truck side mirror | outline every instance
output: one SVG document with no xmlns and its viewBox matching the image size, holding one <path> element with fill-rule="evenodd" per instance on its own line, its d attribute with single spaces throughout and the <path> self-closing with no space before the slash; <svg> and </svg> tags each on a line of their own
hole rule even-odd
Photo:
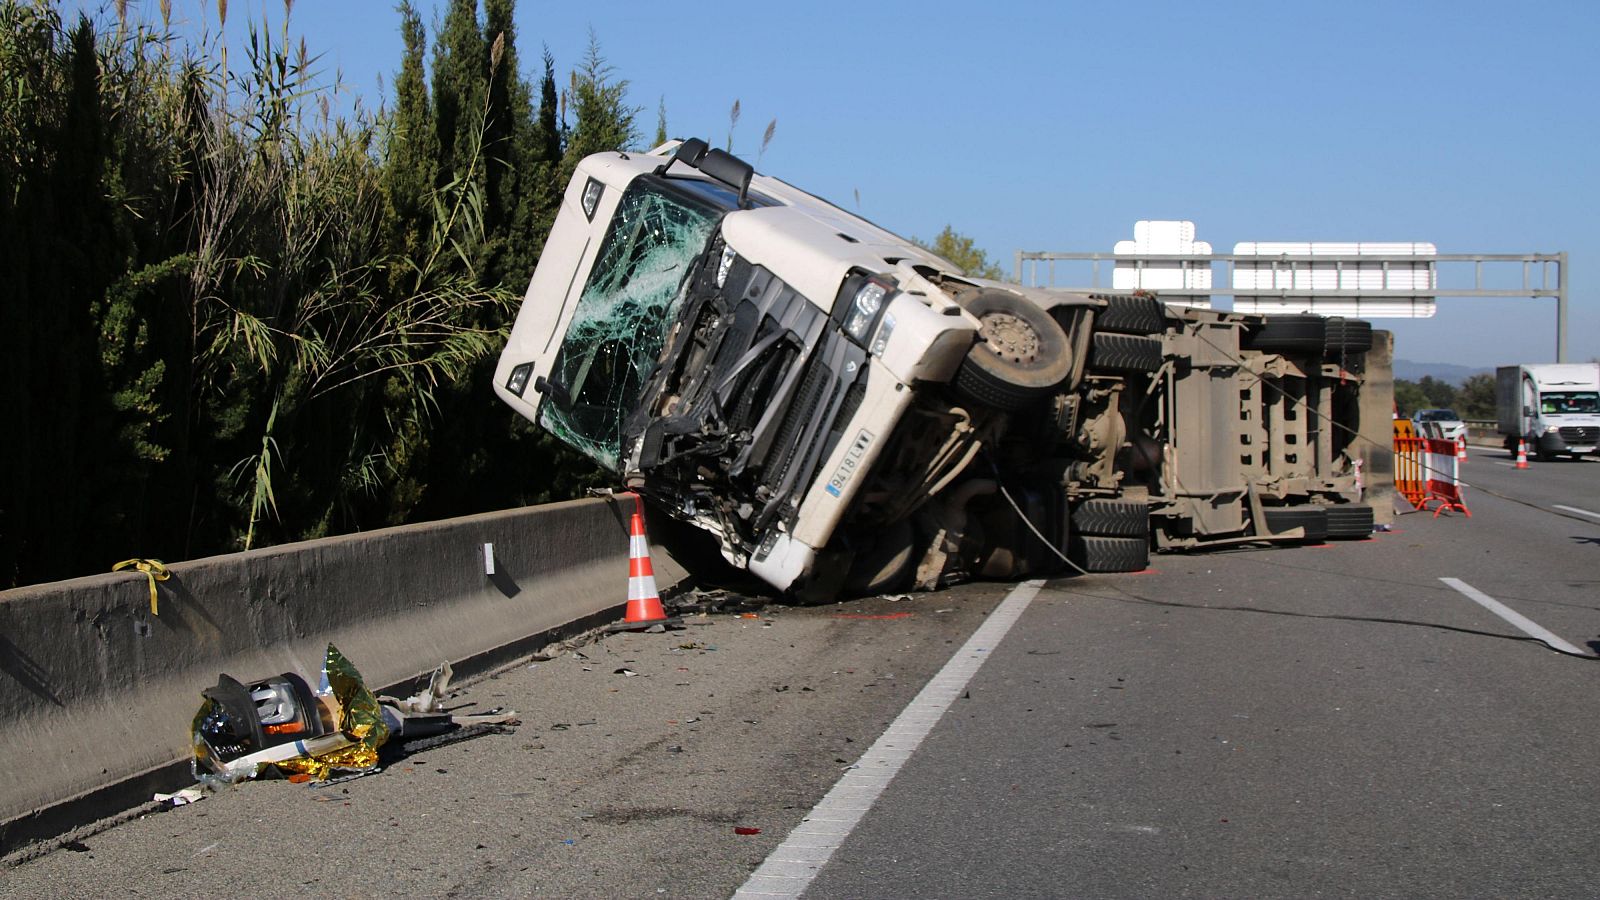
<svg viewBox="0 0 1600 900">
<path fill-rule="evenodd" d="M 701 138 L 691 138 L 681 142 L 669 159 L 655 170 L 655 175 L 660 176 L 665 174 L 674 162 L 682 162 L 692 167 L 698 168 L 702 159 L 708 151 L 708 144 Z"/>
<path fill-rule="evenodd" d="M 699 168 L 704 174 L 737 190 L 739 207 L 743 207 L 746 202 L 749 186 L 753 176 L 753 167 L 748 163 L 720 149 L 712 149 L 707 152 L 700 162 Z"/>
<path fill-rule="evenodd" d="M 564 385 L 541 376 L 535 378 L 534 387 L 535 391 L 546 396 L 561 409 L 568 409 L 573 405 L 570 393 Z"/>
</svg>

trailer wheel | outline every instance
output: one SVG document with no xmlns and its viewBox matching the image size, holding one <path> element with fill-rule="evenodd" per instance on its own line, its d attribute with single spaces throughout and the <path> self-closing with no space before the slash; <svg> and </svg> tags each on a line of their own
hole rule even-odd
<svg viewBox="0 0 1600 900">
<path fill-rule="evenodd" d="M 1259 326 L 1244 331 L 1241 342 L 1242 348 L 1263 351 L 1324 351 L 1327 338 L 1326 321 L 1319 315 L 1282 315 L 1269 317 Z"/>
<path fill-rule="evenodd" d="M 1095 536 L 1074 534 L 1069 541 L 1068 558 L 1077 566 L 1089 573 L 1104 573 L 1141 571 L 1148 567 L 1149 548 L 1147 539 L 1139 538 Z"/>
<path fill-rule="evenodd" d="M 1325 329 L 1324 349 L 1327 356 L 1334 357 L 1354 353 L 1364 353 L 1372 347 L 1372 323 L 1362 320 L 1334 318 L 1326 320 Z"/>
<path fill-rule="evenodd" d="M 972 346 L 957 372 L 952 386 L 960 396 L 1006 411 L 1019 410 L 1049 394 L 1071 373 L 1072 357 L 1066 333 L 1048 313 L 1021 297 L 1000 291 L 984 291 L 963 302 L 963 307 L 981 321 L 980 341 Z"/>
<path fill-rule="evenodd" d="M 1372 507 L 1362 504 L 1344 504 L 1326 507 L 1327 523 L 1327 534 L 1330 539 L 1358 539 L 1367 537 L 1372 533 L 1374 526 L 1374 515 Z"/>
<path fill-rule="evenodd" d="M 1156 298 L 1147 294 L 1130 295 L 1109 295 L 1104 298 L 1108 305 L 1097 313 L 1093 323 L 1096 330 L 1100 331 L 1133 335 L 1148 335 L 1159 334 L 1165 330 L 1164 305 Z"/>
<path fill-rule="evenodd" d="M 1326 507 L 1311 505 L 1288 506 L 1290 507 L 1269 508 L 1265 510 L 1266 525 L 1273 535 L 1298 527 L 1304 528 L 1302 543 L 1321 543 L 1329 537 L 1329 519 Z"/>
<path fill-rule="evenodd" d="M 1092 369 L 1105 372 L 1144 373 L 1155 372 L 1160 368 L 1162 360 L 1162 343 L 1158 338 L 1102 333 L 1097 332 L 1093 335 L 1088 366 Z"/>
<path fill-rule="evenodd" d="M 1149 516 L 1148 505 L 1141 501 L 1106 499 L 1096 499 L 1085 500 L 1072 513 L 1071 519 L 1073 531 L 1079 534 L 1105 536 L 1146 538 L 1149 532 Z"/>
</svg>

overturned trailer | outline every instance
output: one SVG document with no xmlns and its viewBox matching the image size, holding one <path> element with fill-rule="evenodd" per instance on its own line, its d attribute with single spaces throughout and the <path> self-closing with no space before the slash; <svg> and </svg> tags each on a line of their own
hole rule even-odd
<svg viewBox="0 0 1600 900">
<path fill-rule="evenodd" d="M 1304 316 L 1261 317 L 1166 307 L 1150 295 L 1095 295 L 1038 289 L 968 277 L 947 260 L 695 139 L 640 154 L 598 153 L 578 165 L 497 369 L 495 390 L 514 409 L 609 470 L 660 508 L 714 536 L 726 559 L 799 598 L 937 585 L 976 576 L 1010 578 L 1074 569 L 1099 572 L 1144 569 L 1150 549 L 1180 550 L 1246 542 L 1360 537 L 1373 530 L 1373 507 L 1362 503 L 1362 458 L 1388 444 L 1392 392 L 1386 336 L 1360 321 Z"/>
</svg>

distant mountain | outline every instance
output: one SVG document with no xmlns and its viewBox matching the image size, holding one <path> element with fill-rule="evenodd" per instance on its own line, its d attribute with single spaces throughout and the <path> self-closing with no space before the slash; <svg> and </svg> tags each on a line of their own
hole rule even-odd
<svg viewBox="0 0 1600 900">
<path fill-rule="evenodd" d="M 1493 368 L 1479 368 L 1445 363 L 1417 362 L 1396 358 L 1393 363 L 1394 378 L 1416 382 L 1426 375 L 1436 380 L 1446 382 L 1459 387 L 1468 377 L 1478 374 L 1494 374 Z"/>
</svg>

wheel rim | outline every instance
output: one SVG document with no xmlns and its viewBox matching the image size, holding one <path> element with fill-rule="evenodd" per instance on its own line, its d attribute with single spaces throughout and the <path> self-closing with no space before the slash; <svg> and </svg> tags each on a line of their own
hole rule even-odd
<svg viewBox="0 0 1600 900">
<path fill-rule="evenodd" d="M 984 314 L 981 319 L 980 335 L 991 352 L 1014 363 L 1032 363 L 1039 359 L 1040 342 L 1038 333 L 1027 321 L 1010 313 L 997 311 Z"/>
</svg>

